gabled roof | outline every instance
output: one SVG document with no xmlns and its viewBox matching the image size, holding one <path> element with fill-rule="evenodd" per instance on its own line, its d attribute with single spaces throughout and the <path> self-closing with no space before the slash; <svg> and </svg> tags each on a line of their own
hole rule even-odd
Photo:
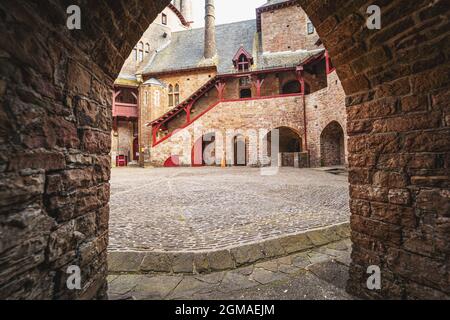
<svg viewBox="0 0 450 320">
<path fill-rule="evenodd" d="M 252 54 L 251 54 L 241 45 L 239 49 L 236 53 L 232 60 L 234 65 L 235 66 L 236 66 L 238 61 L 242 54 L 244 54 L 252 65 L 253 63 L 253 58 Z"/>
<path fill-rule="evenodd" d="M 216 26 L 216 35 L 217 61 L 211 61 L 211 65 L 205 65 L 203 56 L 204 52 L 204 28 L 200 28 L 182 31 L 173 33 L 170 44 L 164 49 L 157 53 L 153 59 L 143 68 L 143 73 L 147 75 L 187 69 L 193 69 L 201 67 L 217 67 L 217 72 L 222 73 L 230 72 L 234 70 L 233 61 L 232 61 L 237 49 L 242 45 L 248 52 L 252 52 L 256 31 L 256 24 L 255 20 L 244 21 L 221 25 Z"/>
</svg>

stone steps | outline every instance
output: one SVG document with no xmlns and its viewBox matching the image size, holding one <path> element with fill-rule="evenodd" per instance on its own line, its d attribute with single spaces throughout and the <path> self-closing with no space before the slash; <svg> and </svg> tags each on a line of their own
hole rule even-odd
<svg viewBox="0 0 450 320">
<path fill-rule="evenodd" d="M 350 228 L 349 223 L 342 223 L 321 228 L 308 230 L 298 233 L 244 245 L 208 251 L 199 251 L 181 252 L 155 251 L 143 252 L 135 251 L 109 252 L 108 258 L 109 274 L 137 274 L 158 273 L 181 274 L 204 274 L 239 268 L 259 262 L 265 261 L 320 247 L 330 243 L 350 238 Z"/>
</svg>

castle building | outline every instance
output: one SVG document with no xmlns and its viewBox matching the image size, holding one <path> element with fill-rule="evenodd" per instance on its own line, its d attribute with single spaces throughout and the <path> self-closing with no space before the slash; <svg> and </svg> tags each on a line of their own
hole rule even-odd
<svg viewBox="0 0 450 320">
<path fill-rule="evenodd" d="M 192 2 L 185 0 L 172 2 L 149 27 L 127 60 L 115 84 L 113 108 L 113 163 L 118 165 L 189 166 L 212 165 L 238 165 L 257 166 L 266 164 L 260 156 L 266 152 L 270 161 L 277 161 L 279 166 L 307 167 L 345 165 L 347 161 L 345 95 L 331 61 L 306 13 L 292 0 L 270 0 L 256 11 L 256 19 L 216 26 L 214 0 L 205 0 L 205 28 L 192 28 Z M 272 135 L 276 133 L 279 143 L 276 155 L 271 154 Z M 205 161 L 205 153 L 209 153 L 213 161 Z"/>
</svg>

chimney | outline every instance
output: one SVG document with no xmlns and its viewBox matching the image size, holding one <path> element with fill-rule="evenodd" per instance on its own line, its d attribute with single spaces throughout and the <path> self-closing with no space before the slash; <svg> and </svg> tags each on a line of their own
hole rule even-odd
<svg viewBox="0 0 450 320">
<path fill-rule="evenodd" d="M 205 0 L 205 22 L 204 55 L 204 59 L 210 59 L 216 56 L 216 46 L 215 23 L 215 9 L 214 0 Z"/>
<path fill-rule="evenodd" d="M 183 16 L 188 22 L 192 22 L 192 1 L 190 0 L 183 0 L 179 2 L 181 7 L 180 10 Z"/>
<path fill-rule="evenodd" d="M 181 11 L 181 0 L 175 0 L 171 3 L 180 11 Z"/>
</svg>

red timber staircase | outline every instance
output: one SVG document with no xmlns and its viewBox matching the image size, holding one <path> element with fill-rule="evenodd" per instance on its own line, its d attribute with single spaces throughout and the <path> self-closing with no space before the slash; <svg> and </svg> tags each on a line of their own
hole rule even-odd
<svg viewBox="0 0 450 320">
<path fill-rule="evenodd" d="M 184 129 L 215 107 L 223 101 L 223 93 L 225 88 L 225 84 L 219 75 L 212 78 L 201 87 L 188 98 L 172 109 L 157 119 L 147 124 L 147 126 L 152 127 L 152 146 L 154 147 L 158 145 L 171 137 L 174 132 L 168 133 L 163 137 L 158 139 L 158 132 L 162 132 L 166 131 L 168 127 L 167 124 L 180 115 L 185 114 L 186 120 L 182 125 L 177 128 L 177 130 Z M 211 104 L 199 114 L 193 117 L 191 111 L 195 103 L 207 92 L 215 87 L 217 90 L 217 100 Z"/>
<path fill-rule="evenodd" d="M 294 96 L 300 94 L 292 94 L 274 95 L 267 97 L 261 97 L 261 87 L 264 82 L 264 77 L 259 77 L 263 74 L 290 71 L 294 71 L 297 75 L 297 79 L 300 83 L 301 91 L 300 95 L 304 95 L 304 83 L 303 74 L 304 66 L 321 60 L 325 58 L 327 61 L 327 74 L 330 64 L 328 55 L 323 51 L 308 58 L 304 61 L 296 65 L 272 68 L 240 73 L 216 75 L 203 85 L 188 98 L 172 109 L 157 119 L 147 124 L 147 126 L 152 127 L 152 146 L 154 147 L 169 139 L 177 130 L 181 130 L 187 127 L 218 105 L 222 102 L 262 99 L 267 98 L 286 97 L 290 95 Z M 224 100 L 224 92 L 226 84 L 225 80 L 232 77 L 241 78 L 242 77 L 251 76 L 256 87 L 256 97 L 252 98 L 244 98 L 232 100 Z M 193 117 L 191 111 L 196 108 L 195 103 L 214 87 L 217 91 L 217 99 L 199 113 Z M 186 120 L 170 133 L 168 123 L 184 114 Z M 164 134 L 158 138 L 158 133 Z"/>
</svg>

